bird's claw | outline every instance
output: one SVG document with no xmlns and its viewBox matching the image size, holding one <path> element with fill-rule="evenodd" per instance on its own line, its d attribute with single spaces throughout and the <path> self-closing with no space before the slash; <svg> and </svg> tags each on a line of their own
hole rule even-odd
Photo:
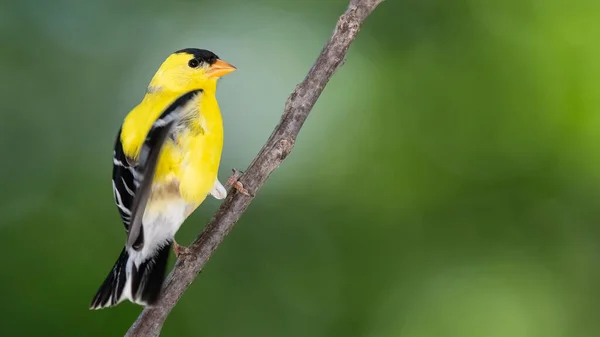
<svg viewBox="0 0 600 337">
<path fill-rule="evenodd" d="M 226 184 L 232 187 L 238 191 L 240 193 L 247 196 L 253 196 L 243 185 L 238 179 L 238 178 L 244 173 L 236 169 L 232 169 L 233 173 L 233 175 L 228 178 Z"/>
<path fill-rule="evenodd" d="M 178 260 L 192 255 L 193 254 L 191 249 L 188 247 L 180 245 L 176 242 L 174 242 L 173 245 L 173 249 L 174 253 Z"/>
</svg>

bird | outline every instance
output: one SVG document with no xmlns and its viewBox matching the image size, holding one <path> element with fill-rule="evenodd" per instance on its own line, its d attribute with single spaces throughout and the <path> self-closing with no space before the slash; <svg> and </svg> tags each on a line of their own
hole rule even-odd
<svg viewBox="0 0 600 337">
<path fill-rule="evenodd" d="M 217 82 L 223 76 L 238 69 L 207 49 L 185 48 L 174 52 L 165 59 L 152 78 L 140 103 L 126 115 L 118 132 L 114 146 L 112 172 L 112 185 L 114 200 L 127 235 L 125 244 L 115 264 L 99 288 L 90 305 L 91 310 L 113 307 L 125 300 L 143 306 L 152 306 L 158 301 L 165 275 L 168 258 L 172 248 L 177 258 L 190 253 L 190 249 L 175 242 L 175 234 L 183 223 L 209 195 L 222 200 L 227 196 L 227 190 L 217 177 L 223 145 L 223 122 L 216 96 Z"/>
</svg>

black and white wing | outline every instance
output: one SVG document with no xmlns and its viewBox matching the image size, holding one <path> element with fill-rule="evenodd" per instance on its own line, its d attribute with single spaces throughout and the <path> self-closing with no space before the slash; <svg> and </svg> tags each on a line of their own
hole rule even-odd
<svg viewBox="0 0 600 337">
<path fill-rule="evenodd" d="M 123 151 L 121 141 L 121 129 L 119 129 L 113 154 L 113 164 L 112 183 L 115 202 L 126 230 L 128 232 L 131 219 L 131 206 L 132 206 L 136 188 L 134 183 L 135 179 L 134 176 L 136 173 L 133 161 L 126 156 Z"/>
<path fill-rule="evenodd" d="M 181 120 L 182 112 L 193 107 L 202 90 L 193 90 L 181 96 L 164 111 L 151 127 L 140 150 L 139 156 L 135 162 L 124 154 L 120 138 L 121 129 L 116 139 L 113 162 L 113 188 L 115 201 L 126 230 L 128 234 L 126 246 L 138 251 L 144 247 L 144 239 L 142 221 L 147 202 L 151 192 L 152 182 L 162 147 L 173 129 Z"/>
</svg>

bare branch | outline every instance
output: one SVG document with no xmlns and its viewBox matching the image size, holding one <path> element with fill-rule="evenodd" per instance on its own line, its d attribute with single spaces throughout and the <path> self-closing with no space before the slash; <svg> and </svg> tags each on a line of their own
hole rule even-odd
<svg viewBox="0 0 600 337">
<path fill-rule="evenodd" d="M 332 35 L 303 81 L 296 87 L 287 100 L 281 120 L 262 149 L 239 180 L 250 193 L 245 195 L 233 189 L 200 235 L 190 247 L 194 254 L 177 262 L 171 274 L 167 277 L 161 298 L 154 307 L 145 309 L 127 332 L 126 337 L 157 337 L 169 313 L 186 290 L 205 265 L 215 250 L 245 211 L 255 195 L 270 175 L 290 153 L 300 130 L 311 110 L 331 77 L 344 61 L 348 48 L 357 35 L 363 22 L 383 0 L 350 0 L 350 5 L 338 21 Z"/>
</svg>

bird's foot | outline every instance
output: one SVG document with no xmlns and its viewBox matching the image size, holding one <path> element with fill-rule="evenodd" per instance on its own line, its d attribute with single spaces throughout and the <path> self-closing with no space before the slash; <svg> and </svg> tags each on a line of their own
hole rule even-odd
<svg viewBox="0 0 600 337">
<path fill-rule="evenodd" d="M 228 178 L 226 184 L 231 186 L 235 189 L 240 193 L 247 196 L 253 196 L 243 185 L 238 179 L 243 172 L 240 171 L 236 169 L 232 169 L 233 173 L 233 175 Z"/>
<path fill-rule="evenodd" d="M 192 255 L 193 253 L 192 251 L 189 247 L 180 245 L 175 241 L 174 241 L 173 245 L 173 249 L 174 253 L 178 260 Z"/>
</svg>

